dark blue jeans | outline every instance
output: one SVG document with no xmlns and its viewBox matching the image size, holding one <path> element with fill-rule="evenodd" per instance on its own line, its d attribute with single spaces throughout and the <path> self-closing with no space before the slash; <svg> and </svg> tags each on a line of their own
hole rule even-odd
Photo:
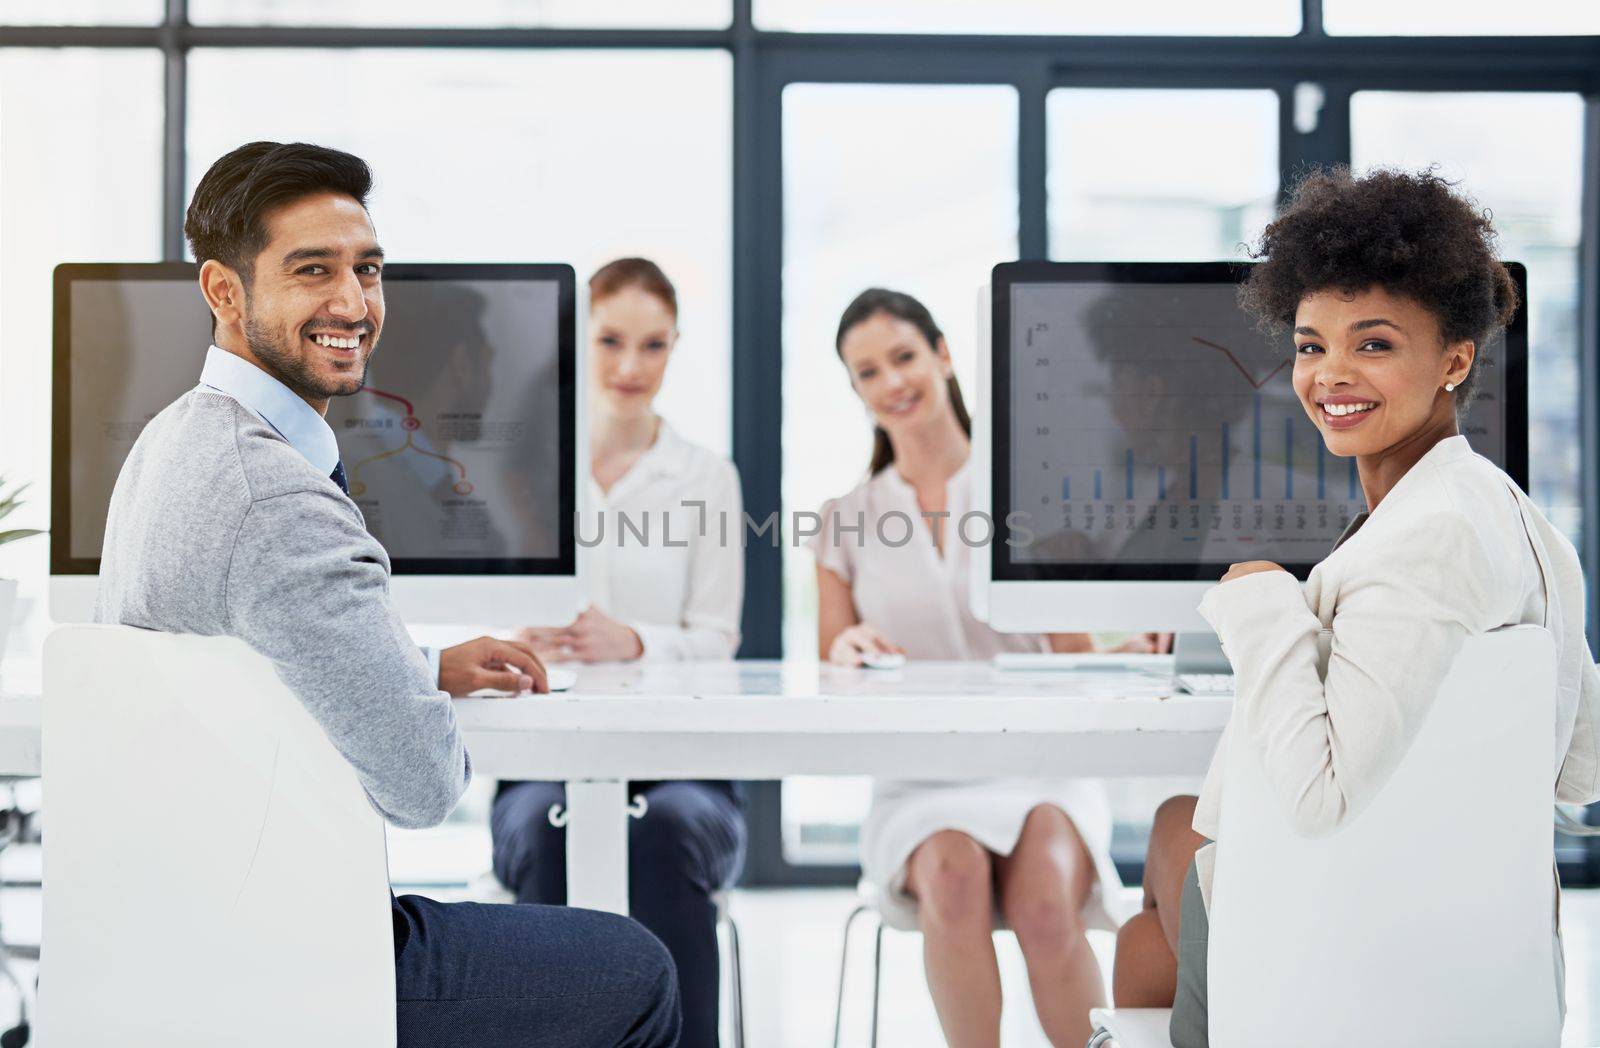
<svg viewBox="0 0 1600 1048">
<path fill-rule="evenodd" d="M 683 1025 L 681 1048 L 717 1048 L 720 976 L 713 894 L 734 882 L 742 866 L 747 836 L 741 805 L 733 785 L 725 782 L 681 781 L 631 784 L 631 793 L 643 793 L 649 805 L 643 818 L 629 821 L 630 914 L 664 942 L 676 964 L 682 997 Z M 501 785 L 491 815 L 495 873 L 520 902 L 558 904 L 566 900 L 565 832 L 548 823 L 549 806 L 564 802 L 564 785 L 550 782 L 506 782 Z"/>
<path fill-rule="evenodd" d="M 674 1048 L 682 1019 L 672 959 L 656 938 L 633 921 L 616 915 L 562 907 L 443 903 L 416 896 L 401 896 L 393 901 L 399 1048 Z"/>
</svg>

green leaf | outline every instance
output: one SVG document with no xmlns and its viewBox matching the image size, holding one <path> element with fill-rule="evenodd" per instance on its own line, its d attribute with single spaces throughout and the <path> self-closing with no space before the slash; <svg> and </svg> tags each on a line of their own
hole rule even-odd
<svg viewBox="0 0 1600 1048">
<path fill-rule="evenodd" d="M 4 487 L 3 478 L 0 478 L 0 519 L 21 506 L 22 502 L 21 497 L 30 485 L 25 483 L 15 489 L 8 495 L 4 495 Z"/>
<path fill-rule="evenodd" d="M 17 529 L 8 531 L 0 531 L 0 545 L 4 545 L 11 542 L 45 533 L 36 529 Z"/>
</svg>

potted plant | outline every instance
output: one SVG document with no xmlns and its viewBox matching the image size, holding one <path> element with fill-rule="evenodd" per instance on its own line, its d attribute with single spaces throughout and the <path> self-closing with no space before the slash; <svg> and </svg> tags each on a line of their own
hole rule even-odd
<svg viewBox="0 0 1600 1048">
<path fill-rule="evenodd" d="M 4 519 L 24 504 L 22 497 L 28 486 L 24 484 L 7 491 L 6 479 L 0 475 L 0 547 L 12 542 L 28 538 L 41 533 L 36 529 L 4 529 Z M 18 586 L 17 580 L 0 578 L 0 655 L 4 654 L 7 635 L 13 618 Z"/>
</svg>

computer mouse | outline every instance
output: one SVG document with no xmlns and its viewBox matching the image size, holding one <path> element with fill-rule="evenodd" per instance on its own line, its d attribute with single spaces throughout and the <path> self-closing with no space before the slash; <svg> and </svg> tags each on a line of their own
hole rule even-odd
<svg viewBox="0 0 1600 1048">
<path fill-rule="evenodd" d="M 862 655 L 862 666 L 869 669 L 888 670 L 903 668 L 907 661 L 905 654 L 884 652 L 869 652 Z"/>
<path fill-rule="evenodd" d="M 547 672 L 547 682 L 550 692 L 565 692 L 574 687 L 577 681 L 577 671 L 559 667 L 548 667 Z M 467 697 L 476 698 L 496 698 L 515 697 L 517 693 L 484 687 L 473 692 Z"/>
</svg>

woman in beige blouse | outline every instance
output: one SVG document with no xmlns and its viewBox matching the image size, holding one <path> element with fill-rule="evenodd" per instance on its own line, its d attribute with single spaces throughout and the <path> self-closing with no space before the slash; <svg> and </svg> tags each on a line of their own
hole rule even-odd
<svg viewBox="0 0 1600 1048">
<path fill-rule="evenodd" d="M 877 782 L 862 833 L 863 876 L 878 892 L 880 908 L 891 922 L 922 929 L 927 979 L 946 1039 L 955 1048 L 998 1046 L 1001 990 L 992 932 L 996 909 L 1015 934 L 1027 963 L 1037 1014 L 1053 1045 L 1077 1047 L 1089 1036 L 1088 1010 L 1105 999 L 1099 966 L 1084 936 L 1086 926 L 1114 927 L 1105 908 L 1121 885 L 1109 855 L 1111 817 L 1102 785 L 1095 780 L 991 780 L 972 782 Z M 962 518 L 972 509 L 968 476 L 971 426 L 943 336 L 925 306 L 906 294 L 874 288 L 856 297 L 840 322 L 836 349 L 876 427 L 869 474 L 850 492 L 824 506 L 821 532 L 811 541 L 817 560 L 820 653 L 835 664 L 855 666 L 870 652 L 894 652 L 925 659 L 982 660 L 1004 651 L 1088 650 L 1088 635 L 999 634 L 972 616 L 968 600 L 969 541 L 984 532 Z"/>
<path fill-rule="evenodd" d="M 1236 563 L 1199 606 L 1224 644 L 1236 672 L 1237 700 L 1222 745 L 1258 748 L 1269 781 L 1301 833 L 1328 834 L 1360 814 L 1403 759 L 1464 639 L 1505 625 L 1546 624 L 1558 645 L 1557 731 L 1551 800 L 1586 803 L 1600 797 L 1599 679 L 1583 636 L 1583 576 L 1574 549 L 1501 470 L 1471 450 L 1457 423 L 1481 367 L 1480 350 L 1516 309 L 1516 289 L 1495 253 L 1489 217 L 1433 173 L 1375 172 L 1358 179 L 1341 170 L 1306 178 L 1286 211 L 1268 227 L 1242 301 L 1267 323 L 1294 327 L 1294 389 L 1333 456 L 1355 457 L 1367 507 L 1303 586 L 1275 563 Z M 1173 798 L 1158 811 L 1146 865 L 1144 910 L 1119 932 L 1113 991 L 1118 1006 L 1173 1006 L 1172 1039 L 1176 1048 L 1208 1045 L 1205 966 L 1212 863 L 1225 764 L 1219 748 L 1200 797 Z"/>
</svg>

